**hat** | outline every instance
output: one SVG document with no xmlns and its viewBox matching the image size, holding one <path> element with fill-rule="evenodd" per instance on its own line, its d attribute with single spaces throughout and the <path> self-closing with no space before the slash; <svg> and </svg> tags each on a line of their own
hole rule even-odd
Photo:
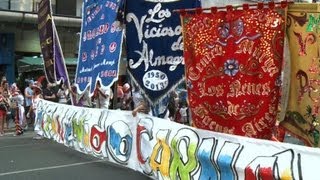
<svg viewBox="0 0 320 180">
<path fill-rule="evenodd" d="M 42 92 L 42 90 L 38 85 L 34 84 L 34 86 L 33 84 L 31 88 L 34 89 L 39 90 L 37 91 Z"/>
<path fill-rule="evenodd" d="M 34 81 L 33 80 L 29 80 L 28 83 L 30 84 L 34 84 Z"/>
</svg>

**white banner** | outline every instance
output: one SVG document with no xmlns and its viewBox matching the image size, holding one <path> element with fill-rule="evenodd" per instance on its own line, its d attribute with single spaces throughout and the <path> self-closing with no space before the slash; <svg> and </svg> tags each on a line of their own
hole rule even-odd
<svg viewBox="0 0 320 180">
<path fill-rule="evenodd" d="M 218 133 L 197 129 L 143 114 L 133 117 L 130 111 L 93 109 L 89 108 L 83 108 L 59 104 L 41 100 L 38 104 L 36 122 L 41 123 L 44 131 L 44 136 L 89 155 L 101 158 L 105 158 L 109 161 L 138 171 L 154 179 L 223 179 L 233 180 L 287 179 L 316 179 L 316 173 L 320 164 L 320 150 L 318 149 L 283 143 L 248 138 Z"/>
</svg>

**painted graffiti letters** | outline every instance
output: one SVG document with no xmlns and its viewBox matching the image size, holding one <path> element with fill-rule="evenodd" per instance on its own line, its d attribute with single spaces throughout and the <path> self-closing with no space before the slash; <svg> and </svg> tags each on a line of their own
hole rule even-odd
<svg viewBox="0 0 320 180">
<path fill-rule="evenodd" d="M 271 90 L 270 86 L 270 82 L 264 83 L 242 83 L 238 80 L 234 81 L 235 82 L 230 83 L 229 88 L 230 91 L 229 92 L 227 95 L 227 97 L 235 97 L 251 95 L 268 96 L 270 95 Z"/>
<path fill-rule="evenodd" d="M 132 146 L 133 140 L 132 133 L 130 129 L 126 123 L 122 121 L 117 121 L 108 126 L 108 148 L 111 155 L 115 161 L 122 164 L 126 164 L 129 159 L 131 155 Z"/>
<path fill-rule="evenodd" d="M 153 140 L 153 128 L 154 124 L 152 119 L 150 118 L 143 118 L 139 120 L 137 127 L 136 142 L 137 154 L 137 158 L 140 166 L 145 174 L 150 175 L 152 175 L 152 169 L 149 163 L 150 157 L 145 155 L 147 154 L 143 152 L 147 151 L 145 150 L 148 146 L 150 141 Z M 141 150 L 144 149 L 144 151 Z"/>
<path fill-rule="evenodd" d="M 139 41 L 142 46 L 142 51 L 136 50 L 135 52 L 140 55 L 139 60 L 135 62 L 132 58 L 129 61 L 129 65 L 131 69 L 136 69 L 144 62 L 145 67 L 145 71 L 147 71 L 149 67 L 149 62 L 151 66 L 162 66 L 167 64 L 171 65 L 170 67 L 170 71 L 174 71 L 179 64 L 183 63 L 183 57 L 179 56 L 173 57 L 175 56 L 161 56 L 153 57 L 154 53 L 153 49 L 148 50 L 148 44 L 146 43 L 146 39 L 164 37 L 169 36 L 167 37 L 179 36 L 176 42 L 171 45 L 171 50 L 174 51 L 183 50 L 182 39 L 182 27 L 179 25 L 174 28 L 170 27 L 163 27 L 162 22 L 171 17 L 171 13 L 168 9 L 162 10 L 161 3 L 158 3 L 153 9 L 149 9 L 148 14 L 141 17 L 140 22 L 136 15 L 132 13 L 128 13 L 126 18 L 129 23 L 132 21 L 135 25 Z M 150 23 L 153 23 L 157 24 L 157 27 L 151 27 Z"/>
<path fill-rule="evenodd" d="M 174 71 L 179 64 L 183 63 L 183 57 L 179 56 L 162 56 L 154 57 L 154 52 L 152 49 L 148 50 L 148 45 L 144 40 L 143 43 L 143 47 L 142 51 L 140 51 L 136 50 L 135 52 L 140 55 L 140 57 L 138 61 L 136 63 L 133 59 L 129 59 L 129 67 L 133 69 L 137 69 L 142 63 L 145 65 L 145 69 L 143 70 L 147 71 L 149 68 L 149 66 L 155 67 L 156 66 L 170 65 L 169 69 L 170 71 Z"/>
<path fill-rule="evenodd" d="M 208 179 L 225 180 L 223 179 L 240 180 L 277 179 L 300 179 L 305 173 L 315 171 L 300 167 L 305 163 L 306 158 L 319 162 L 318 158 L 314 158 L 315 149 L 310 150 L 311 156 L 305 153 L 303 159 L 301 152 L 306 150 L 300 147 L 301 151 L 295 150 L 296 146 L 286 144 L 272 143 L 255 139 L 251 139 L 200 130 L 170 122 L 164 126 L 162 119 L 146 115 L 140 116 L 138 120 L 133 118 L 130 112 L 94 109 L 89 110 L 81 108 L 63 105 L 41 100 L 38 107 L 36 120 L 40 122 L 47 138 L 51 138 L 60 143 L 84 153 L 100 158 L 105 158 L 109 161 L 137 170 L 154 179 L 171 179 L 175 180 Z M 259 130 L 266 126 L 258 120 L 256 124 L 247 124 L 246 133 L 256 133 L 254 126 Z M 212 121 L 208 119 L 206 123 L 210 125 Z M 204 120 L 208 116 L 204 113 Z M 239 112 L 234 109 L 233 112 Z"/>
</svg>

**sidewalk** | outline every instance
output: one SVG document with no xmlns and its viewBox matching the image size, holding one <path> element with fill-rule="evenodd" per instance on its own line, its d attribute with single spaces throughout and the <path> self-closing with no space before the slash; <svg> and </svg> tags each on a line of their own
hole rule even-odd
<svg viewBox="0 0 320 180">
<path fill-rule="evenodd" d="M 15 132 L 16 128 L 15 129 L 15 124 L 11 118 L 9 121 L 9 124 L 8 129 L 4 128 L 4 132 L 7 133 Z M 24 131 L 32 131 L 33 127 L 29 127 L 29 128 Z"/>
<path fill-rule="evenodd" d="M 15 124 L 11 118 L 9 121 L 9 126 L 8 127 L 10 128 L 6 129 L 6 126 L 4 129 L 5 133 L 14 132 L 15 132 Z"/>
</svg>

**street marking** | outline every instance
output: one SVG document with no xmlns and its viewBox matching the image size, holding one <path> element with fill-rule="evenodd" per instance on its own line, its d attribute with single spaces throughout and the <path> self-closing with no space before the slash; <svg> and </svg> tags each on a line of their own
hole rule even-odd
<svg viewBox="0 0 320 180">
<path fill-rule="evenodd" d="M 31 169 L 16 171 L 8 172 L 4 173 L 0 173 L 0 176 L 4 176 L 9 175 L 17 174 L 30 172 L 41 171 L 53 169 L 55 169 L 69 167 L 82 165 L 95 163 L 100 162 L 105 162 L 105 160 L 97 160 L 95 161 L 91 161 L 78 163 L 63 165 L 47 167 Z"/>
<path fill-rule="evenodd" d="M 0 149 L 6 148 L 17 147 L 25 146 L 32 145 L 38 145 L 34 143 L 30 143 L 28 144 L 21 144 L 17 145 L 5 146 L 0 146 Z"/>
</svg>

